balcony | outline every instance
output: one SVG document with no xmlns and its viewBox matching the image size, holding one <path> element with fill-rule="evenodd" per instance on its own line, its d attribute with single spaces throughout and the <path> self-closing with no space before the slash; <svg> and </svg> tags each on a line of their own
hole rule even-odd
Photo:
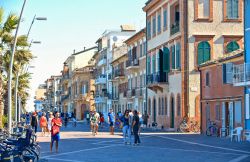
<svg viewBox="0 0 250 162">
<path fill-rule="evenodd" d="M 118 101 L 119 100 L 119 96 L 114 94 L 108 94 L 108 99 L 114 101 Z"/>
<path fill-rule="evenodd" d="M 139 61 L 140 60 L 136 59 L 133 60 L 130 59 L 126 61 L 126 69 L 129 70 L 138 70 L 139 68 Z"/>
<path fill-rule="evenodd" d="M 115 69 L 113 74 L 113 78 L 116 79 L 120 79 L 125 78 L 125 72 L 123 68 L 119 69 Z"/>
<path fill-rule="evenodd" d="M 175 22 L 175 23 L 171 25 L 170 31 L 170 35 L 173 35 L 179 32 L 180 31 L 180 27 L 179 22 Z"/>
<path fill-rule="evenodd" d="M 105 101 L 106 101 L 104 97 L 96 96 L 95 99 L 95 103 L 97 104 L 101 103 L 105 103 Z"/>
<path fill-rule="evenodd" d="M 106 75 L 100 75 L 95 81 L 96 86 L 97 85 L 100 84 L 106 84 Z"/>
<path fill-rule="evenodd" d="M 147 75 L 147 84 L 148 88 L 150 88 L 152 90 L 157 92 L 157 90 L 161 90 L 159 91 L 163 92 L 163 88 L 165 84 L 168 84 L 168 77 L 166 72 L 158 72 L 156 73 Z"/>
<path fill-rule="evenodd" d="M 137 88 L 136 91 L 136 97 L 141 98 L 142 98 L 145 91 L 146 90 L 142 88 L 144 87 L 139 87 L 141 88 Z"/>
<path fill-rule="evenodd" d="M 250 63 L 244 63 L 246 64 L 234 65 L 233 66 L 233 85 L 236 86 L 249 86 L 250 84 Z"/>
<path fill-rule="evenodd" d="M 101 59 L 100 59 L 97 65 L 98 66 L 102 66 L 106 65 L 107 61 L 106 57 L 105 57 Z"/>
</svg>

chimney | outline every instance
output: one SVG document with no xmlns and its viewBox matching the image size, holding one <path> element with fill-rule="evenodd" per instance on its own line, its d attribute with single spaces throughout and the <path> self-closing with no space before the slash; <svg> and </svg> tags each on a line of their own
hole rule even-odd
<svg viewBox="0 0 250 162">
<path fill-rule="evenodd" d="M 75 54 L 75 48 L 73 51 L 73 54 Z"/>
<path fill-rule="evenodd" d="M 87 47 L 84 47 L 84 51 L 86 48 Z"/>
</svg>

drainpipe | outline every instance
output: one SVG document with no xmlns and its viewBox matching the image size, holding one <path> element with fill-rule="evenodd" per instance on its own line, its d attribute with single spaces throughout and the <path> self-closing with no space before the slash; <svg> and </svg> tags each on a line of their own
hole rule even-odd
<svg viewBox="0 0 250 162">
<path fill-rule="evenodd" d="M 146 77 L 145 75 L 146 82 L 146 86 L 145 84 L 146 88 L 145 86 L 146 90 L 146 92 L 145 99 L 146 97 L 145 101 L 146 99 L 146 103 L 145 106 L 146 104 L 145 110 L 147 115 L 148 113 L 148 80 L 147 79 L 148 69 L 147 65 L 148 66 L 147 62 L 148 56 L 148 43 L 147 39 L 148 41 L 147 36 L 147 18 L 148 14 L 146 11 L 146 25 L 145 29 L 146 29 L 145 33 L 146 41 L 145 46 L 146 44 Z"/>
<path fill-rule="evenodd" d="M 202 134 L 202 118 L 203 120 L 202 115 L 202 101 L 201 103 L 202 97 L 202 73 L 200 69 L 199 67 L 198 70 L 200 74 L 200 131 L 201 129 L 200 134 Z"/>
</svg>

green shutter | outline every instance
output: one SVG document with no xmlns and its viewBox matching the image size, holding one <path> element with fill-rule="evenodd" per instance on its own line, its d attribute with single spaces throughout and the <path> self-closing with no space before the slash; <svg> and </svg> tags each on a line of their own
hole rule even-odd
<svg viewBox="0 0 250 162">
<path fill-rule="evenodd" d="M 169 72 L 170 70 L 170 56 L 169 49 L 165 47 L 164 46 L 163 53 L 163 57 L 164 61 L 163 62 L 163 71 L 165 72 Z"/>
<path fill-rule="evenodd" d="M 172 46 L 172 51 L 171 49 L 172 56 L 171 54 L 172 60 L 172 69 L 175 69 L 175 46 Z"/>
<path fill-rule="evenodd" d="M 233 9 L 232 7 L 233 10 L 232 15 L 233 13 L 233 18 L 236 18 L 237 20 L 238 16 L 238 7 L 239 9 L 238 3 L 239 5 L 238 0 L 233 0 Z"/>
<path fill-rule="evenodd" d="M 147 73 L 150 74 L 151 74 L 151 69 L 150 65 L 152 64 L 150 64 L 151 60 L 151 58 L 152 57 L 148 56 L 147 61 Z"/>
<path fill-rule="evenodd" d="M 153 74 L 157 71 L 155 71 L 156 67 L 156 59 L 154 54 L 152 57 L 152 72 Z"/>
<path fill-rule="evenodd" d="M 176 47 L 176 66 L 178 70 L 180 67 L 180 44 L 178 43 Z"/>
<path fill-rule="evenodd" d="M 232 2 L 234 0 L 227 0 L 227 16 L 228 18 L 232 18 L 232 5 L 233 7 Z"/>
<path fill-rule="evenodd" d="M 210 48 L 204 48 L 204 49 L 203 53 L 204 51 L 203 56 L 203 62 L 206 62 L 210 60 Z"/>
<path fill-rule="evenodd" d="M 227 52 L 229 53 L 235 51 L 235 50 L 239 49 L 239 45 L 238 44 L 236 41 L 234 41 L 230 42 L 227 46 Z"/>
<path fill-rule="evenodd" d="M 209 50 L 211 50 L 210 46 L 208 42 L 200 42 L 198 45 L 198 64 L 201 64 L 205 62 L 210 60 L 211 51 Z"/>
</svg>

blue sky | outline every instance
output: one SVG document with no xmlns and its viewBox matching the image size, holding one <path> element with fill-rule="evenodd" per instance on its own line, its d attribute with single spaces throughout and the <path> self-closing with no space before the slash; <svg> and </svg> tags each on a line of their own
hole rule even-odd
<svg viewBox="0 0 250 162">
<path fill-rule="evenodd" d="M 43 44 L 33 44 L 31 50 L 38 57 L 31 63 L 36 67 L 29 70 L 33 74 L 33 78 L 31 81 L 31 97 L 33 98 L 35 90 L 39 84 L 44 82 L 46 78 L 50 77 L 52 75 L 58 75 L 62 69 L 63 63 L 66 59 L 72 53 L 74 49 L 77 51 L 83 50 L 84 47 L 90 47 L 95 45 L 95 42 L 104 31 L 106 29 L 119 29 L 120 24 L 131 24 L 136 26 L 137 30 L 142 29 L 145 25 L 145 13 L 141 10 L 147 0 L 68 0 L 27 0 L 21 25 L 19 34 L 27 34 L 28 29 L 35 14 L 39 17 L 47 17 L 48 21 L 35 21 L 30 34 L 29 38 L 35 40 L 41 41 Z M 0 6 L 5 9 L 6 14 L 13 12 L 19 14 L 22 6 L 23 0 L 0 0 Z M 33 105 L 32 101 L 29 101 L 29 107 L 30 109 Z"/>
</svg>

